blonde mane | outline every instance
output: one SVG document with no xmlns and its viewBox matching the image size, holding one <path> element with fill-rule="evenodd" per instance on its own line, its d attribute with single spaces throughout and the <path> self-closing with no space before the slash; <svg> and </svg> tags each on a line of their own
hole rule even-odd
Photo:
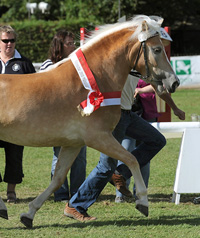
<svg viewBox="0 0 200 238">
<path fill-rule="evenodd" d="M 130 38 L 130 40 L 138 37 L 139 33 L 143 32 L 142 31 L 142 22 L 145 20 L 149 28 L 149 35 L 147 35 L 148 39 L 152 34 L 152 32 L 156 32 L 160 33 L 160 28 L 163 21 L 163 18 L 156 16 L 137 15 L 130 20 L 122 23 L 118 23 L 105 25 L 97 27 L 100 29 L 96 30 L 97 31 L 92 31 L 90 36 L 85 40 L 85 45 L 82 46 L 83 49 L 88 47 L 92 45 L 98 41 L 112 33 L 119 31 L 126 28 L 134 32 Z"/>
</svg>

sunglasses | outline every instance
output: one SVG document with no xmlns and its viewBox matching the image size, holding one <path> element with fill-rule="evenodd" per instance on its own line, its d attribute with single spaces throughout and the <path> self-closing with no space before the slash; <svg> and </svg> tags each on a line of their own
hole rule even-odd
<svg viewBox="0 0 200 238">
<path fill-rule="evenodd" d="M 14 39 L 1 39 L 2 42 L 6 44 L 10 42 L 11 43 L 15 43 L 16 40 Z"/>
</svg>

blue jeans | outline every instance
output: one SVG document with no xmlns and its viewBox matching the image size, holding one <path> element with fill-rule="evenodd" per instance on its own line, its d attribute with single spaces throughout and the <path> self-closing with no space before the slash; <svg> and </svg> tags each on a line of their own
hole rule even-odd
<svg viewBox="0 0 200 238">
<path fill-rule="evenodd" d="M 164 136 L 157 130 L 153 130 L 151 124 L 149 128 L 148 124 L 152 120 L 147 121 L 139 117 L 137 118 L 135 117 L 128 127 L 126 131 L 126 136 L 133 138 L 141 143 L 134 149 L 133 149 L 131 153 L 136 157 L 140 165 L 141 171 L 142 175 L 143 174 L 147 173 L 145 178 L 144 179 L 146 186 L 148 186 L 148 182 L 149 174 L 148 170 L 150 170 L 150 164 L 145 168 L 144 169 L 144 165 L 148 164 L 153 157 L 166 145 L 166 140 Z M 130 178 L 132 175 L 131 171 L 129 169 L 123 162 L 119 161 L 116 171 L 117 170 L 126 180 Z M 136 126 L 136 122 L 140 124 L 140 126 Z M 147 158 L 148 162 L 146 164 L 145 161 Z M 146 123 L 142 125 L 142 121 Z"/>
<path fill-rule="evenodd" d="M 130 133 L 134 130 L 135 127 L 134 122 L 130 124 L 126 131 L 126 134 L 131 135 L 129 136 L 126 135 L 123 141 L 122 142 L 122 146 L 127 150 L 130 152 L 134 150 L 136 146 L 136 140 L 130 137 L 131 136 L 134 136 Z M 148 184 L 150 175 L 150 162 L 148 163 L 140 169 L 144 182 L 147 188 L 148 188 Z M 129 170 L 127 167 L 123 162 L 119 161 L 118 164 L 117 170 L 119 170 L 122 174 L 127 172 L 130 176 L 131 175 L 131 171 L 129 174 Z M 123 197 L 123 196 L 116 188 L 116 196 L 119 197 Z M 156 122 L 157 120 L 157 118 L 154 118 L 146 120 L 148 122 Z M 133 193 L 136 199 L 136 191 L 135 184 L 133 188 Z M 130 182 L 130 178 L 129 178 L 125 181 L 127 181 L 126 185 L 129 186 Z M 126 170 L 124 171 L 126 172 L 122 172 L 122 169 Z M 121 167 L 119 166 L 122 165 Z M 133 126 L 133 130 L 132 128 Z"/>
<path fill-rule="evenodd" d="M 113 132 L 114 137 L 121 143 L 125 136 L 126 129 L 127 129 L 131 122 L 134 122 L 135 129 L 132 133 L 132 138 L 137 139 L 143 142 L 132 152 L 135 156 L 139 162 L 140 166 L 144 166 L 161 150 L 166 143 L 166 141 L 163 135 L 146 121 L 139 117 L 134 113 L 128 113 L 122 110 L 121 117 L 119 122 Z M 79 188 L 77 192 L 70 200 L 69 204 L 75 208 L 78 211 L 82 213 L 87 211 L 88 207 L 90 207 L 96 200 L 103 189 L 107 183 L 111 178 L 117 166 L 118 161 L 102 153 L 100 155 L 100 159 L 98 164 L 89 175 L 82 185 Z"/>
<path fill-rule="evenodd" d="M 55 192 L 54 193 L 54 200 L 57 201 L 65 200 L 69 200 L 70 194 L 71 196 L 71 197 L 75 194 L 80 186 L 84 181 L 86 176 L 86 146 L 85 146 L 81 148 L 81 149 L 71 168 L 70 175 L 70 191 L 69 189 L 67 176 L 66 178 L 63 185 Z M 54 147 L 53 149 L 54 153 L 52 162 L 51 175 L 52 176 L 53 176 L 58 158 L 58 156 L 60 151 L 60 147 Z"/>
</svg>

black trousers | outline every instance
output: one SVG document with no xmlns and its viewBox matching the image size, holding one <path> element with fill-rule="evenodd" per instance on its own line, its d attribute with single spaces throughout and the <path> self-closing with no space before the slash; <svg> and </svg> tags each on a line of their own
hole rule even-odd
<svg viewBox="0 0 200 238">
<path fill-rule="evenodd" d="M 24 148 L 25 147 L 6 142 L 0 140 L 0 147 L 4 148 L 5 152 L 5 170 L 4 177 L 3 181 L 0 173 L 0 182 L 5 181 L 3 182 L 14 184 L 18 184 L 22 182 L 22 178 L 24 177 L 23 170 L 22 162 L 23 156 L 23 152 Z"/>
</svg>

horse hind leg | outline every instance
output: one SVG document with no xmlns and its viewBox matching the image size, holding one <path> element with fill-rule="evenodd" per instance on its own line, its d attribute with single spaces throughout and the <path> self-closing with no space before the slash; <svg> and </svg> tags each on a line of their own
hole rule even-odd
<svg viewBox="0 0 200 238">
<path fill-rule="evenodd" d="M 20 221 L 28 228 L 32 228 L 33 224 L 33 220 L 36 213 L 51 194 L 59 188 L 63 183 L 66 177 L 67 173 L 71 167 L 73 163 L 81 148 L 82 147 L 62 147 L 60 152 L 59 155 L 54 175 L 50 184 L 46 190 L 37 197 L 31 202 L 29 204 L 29 211 L 26 213 L 22 213 L 20 217 Z"/>
<path fill-rule="evenodd" d="M 0 198 L 0 217 L 6 219 L 8 219 L 7 207 L 5 205 L 1 197 Z"/>
<path fill-rule="evenodd" d="M 104 134 L 92 140 L 90 140 L 89 146 L 107 155 L 112 158 L 114 158 L 123 162 L 129 167 L 134 178 L 134 180 L 136 187 L 136 194 L 138 198 L 136 202 L 136 209 L 142 213 L 143 215 L 148 216 L 148 206 L 147 189 L 144 183 L 141 173 L 139 165 L 136 159 L 131 153 L 124 149 L 112 135 Z M 101 138 L 105 138 L 102 141 Z"/>
</svg>

